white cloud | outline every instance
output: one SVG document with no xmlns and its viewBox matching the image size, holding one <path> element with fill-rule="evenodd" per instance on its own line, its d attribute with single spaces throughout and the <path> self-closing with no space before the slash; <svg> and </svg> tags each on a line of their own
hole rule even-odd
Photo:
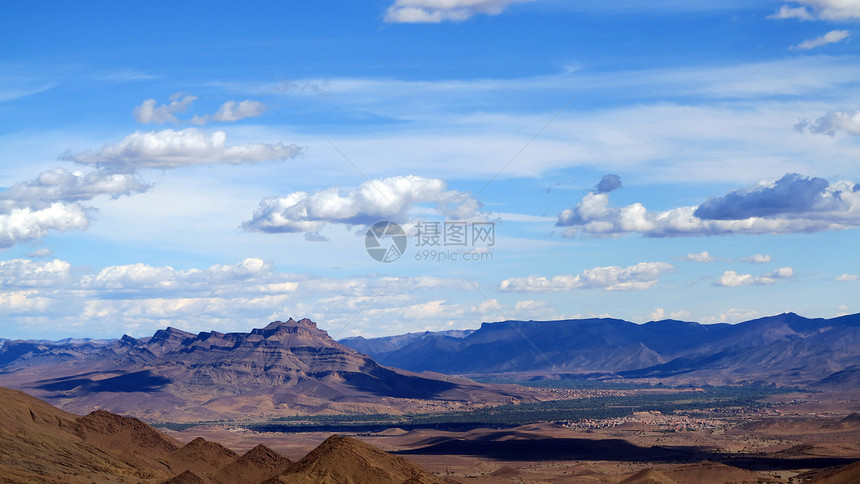
<svg viewBox="0 0 860 484">
<path fill-rule="evenodd" d="M 814 16 L 804 7 L 790 7 L 787 5 L 782 5 L 775 14 L 768 16 L 769 19 L 789 19 L 810 20 L 814 20 Z"/>
<path fill-rule="evenodd" d="M 853 135 L 860 135 L 860 111 L 831 111 L 811 122 L 805 118 L 795 125 L 795 129 L 801 131 L 808 129 L 810 133 L 823 134 L 833 137 L 838 131 L 843 131 Z"/>
<path fill-rule="evenodd" d="M 37 209 L 32 209 L 28 207 L 12 209 L 6 213 L 0 213 L 0 249 L 10 247 L 20 242 L 43 238 L 51 230 L 63 231 L 70 230 L 85 230 L 89 225 L 89 219 L 84 208 L 76 204 L 51 203 L 48 207 Z"/>
<path fill-rule="evenodd" d="M 68 262 L 56 259 L 49 261 L 33 261 L 25 259 L 0 260 L 0 287 L 9 288 L 53 287 L 65 284 L 71 280 L 71 266 Z"/>
<path fill-rule="evenodd" d="M 133 113 L 136 120 L 144 124 L 150 124 L 179 123 L 180 121 L 174 114 L 186 111 L 198 97 L 179 92 L 170 97 L 170 104 L 158 105 L 156 99 L 148 99 L 139 106 L 135 107 Z M 240 102 L 232 101 L 224 102 L 214 115 L 195 115 L 188 122 L 201 125 L 211 121 L 222 122 L 234 122 L 245 118 L 259 116 L 265 112 L 267 106 L 261 102 L 250 100 L 245 100 Z"/>
<path fill-rule="evenodd" d="M 185 111 L 197 98 L 188 94 L 176 93 L 170 97 L 171 103 L 159 106 L 155 105 L 158 103 L 155 99 L 149 99 L 145 101 L 139 106 L 135 107 L 133 113 L 136 120 L 141 123 L 146 124 L 162 124 L 166 122 L 176 123 L 179 120 L 173 114 Z"/>
<path fill-rule="evenodd" d="M 683 207 L 656 213 L 649 212 L 640 202 L 623 207 L 610 207 L 608 193 L 588 193 L 574 209 L 566 209 L 558 217 L 557 226 L 568 227 L 564 235 L 571 238 L 578 235 L 603 236 L 619 236 L 630 233 L 639 233 L 647 237 L 706 236 L 718 235 L 811 232 L 842 229 L 860 226 L 860 192 L 856 183 L 844 181 L 831 183 L 819 178 L 805 178 L 795 174 L 789 174 L 776 181 L 760 183 L 750 188 L 733 191 L 722 197 L 712 197 L 697 207 Z"/>
<path fill-rule="evenodd" d="M 849 274 L 845 273 L 835 278 L 836 281 L 840 281 L 845 282 L 850 281 L 854 281 L 858 280 L 858 276 L 856 275 Z"/>
<path fill-rule="evenodd" d="M 550 278 L 534 275 L 526 277 L 504 279 L 497 288 L 504 292 L 551 292 L 598 288 L 608 291 L 641 290 L 649 288 L 655 285 L 660 274 L 673 269 L 672 265 L 662 262 L 644 262 L 624 268 L 617 266 L 598 267 L 585 270 L 576 275 L 563 275 Z"/>
<path fill-rule="evenodd" d="M 715 317 L 709 317 L 703 318 L 702 323 L 735 323 L 747 321 L 756 317 L 760 314 L 757 310 L 740 309 L 732 308 Z"/>
<path fill-rule="evenodd" d="M 266 105 L 257 101 L 246 100 L 238 103 L 234 101 L 229 101 L 223 104 L 215 114 L 211 116 L 206 115 L 202 116 L 194 116 L 191 120 L 192 123 L 202 125 L 210 121 L 223 122 L 234 122 L 246 118 L 260 116 L 266 111 Z"/>
<path fill-rule="evenodd" d="M 290 281 L 281 280 L 276 278 L 271 264 L 257 258 L 248 258 L 235 265 L 214 265 L 204 269 L 177 270 L 169 266 L 155 267 L 141 263 L 107 267 L 94 275 L 84 276 L 81 280 L 81 286 L 88 289 L 121 290 L 172 289 L 170 290 L 217 292 L 216 287 L 254 280 L 259 283 L 249 290 L 265 293 L 282 290 L 289 291 L 294 290 L 296 285 Z M 241 293 L 246 293 L 249 289 L 244 289 Z"/>
<path fill-rule="evenodd" d="M 100 195 L 108 195 L 113 198 L 147 191 L 151 185 L 144 184 L 135 174 L 123 173 L 109 173 L 102 171 L 92 171 L 88 172 L 76 171 L 72 172 L 62 169 L 55 169 L 40 173 L 35 179 L 24 182 L 15 183 L 7 190 L 0 192 L 0 211 L 7 211 L 14 207 L 44 208 L 55 202 L 73 202 L 89 200 Z"/>
<path fill-rule="evenodd" d="M 726 271 L 713 285 L 724 287 L 735 287 L 753 285 L 769 285 L 774 283 L 781 279 L 791 279 L 795 273 L 791 267 L 782 267 L 770 273 L 757 277 L 750 274 L 739 274 L 734 271 Z"/>
<path fill-rule="evenodd" d="M 708 251 L 702 251 L 704 252 L 687 254 L 684 258 L 684 260 L 695 262 L 704 263 L 715 261 L 716 259 L 710 255 Z"/>
<path fill-rule="evenodd" d="M 650 321 L 658 321 L 666 319 L 680 320 L 684 320 L 690 317 L 691 313 L 689 311 L 681 310 L 670 313 L 667 315 L 664 308 L 657 307 L 650 315 Z"/>
<path fill-rule="evenodd" d="M 42 249 L 37 249 L 27 253 L 26 256 L 35 258 L 46 257 L 50 256 L 52 253 L 51 249 L 46 248 L 40 248 Z"/>
<path fill-rule="evenodd" d="M 39 296 L 37 290 L 27 290 L 25 291 L 6 291 L 0 292 L 0 314 L 8 315 L 27 314 L 42 314 L 52 305 L 52 299 Z"/>
<path fill-rule="evenodd" d="M 830 44 L 838 43 L 850 37 L 850 32 L 845 30 L 833 30 L 822 36 L 806 40 L 797 45 L 792 47 L 792 49 L 801 50 L 809 50 Z"/>
<path fill-rule="evenodd" d="M 773 15 L 767 18 L 780 19 L 787 19 L 794 18 L 802 20 L 811 20 L 815 19 L 826 20 L 851 20 L 860 19 L 860 4 L 854 0 L 796 0 L 790 3 L 801 4 L 796 7 L 791 7 L 784 5 Z"/>
<path fill-rule="evenodd" d="M 516 302 L 514 308 L 515 311 L 529 311 L 542 310 L 546 309 L 548 305 L 546 301 L 532 300 L 522 300 Z"/>
<path fill-rule="evenodd" d="M 747 257 L 741 259 L 741 261 L 750 263 L 755 264 L 767 263 L 771 261 L 771 256 L 768 254 L 754 254 L 754 255 Z"/>
<path fill-rule="evenodd" d="M 217 112 L 213 115 L 212 119 L 216 121 L 231 122 L 246 118 L 259 116 L 265 112 L 266 107 L 263 103 L 249 100 L 245 100 L 238 103 L 230 101 L 222 105 Z"/>
<path fill-rule="evenodd" d="M 405 23 L 438 23 L 444 21 L 463 21 L 477 14 L 497 15 L 503 12 L 510 4 L 526 2 L 531 0 L 395 0 L 394 4 L 387 9 L 385 18 L 386 22 Z"/>
<path fill-rule="evenodd" d="M 40 239 L 52 230 L 84 230 L 88 228 L 92 210 L 84 207 L 75 202 L 89 200 L 100 195 L 108 195 L 113 198 L 146 191 L 151 187 L 143 183 L 133 174 L 108 173 L 98 170 L 85 173 L 80 171 L 71 172 L 61 169 L 55 169 L 40 173 L 35 179 L 14 184 L 7 190 L 0 192 L 0 248 L 7 248 L 24 241 Z"/>
<path fill-rule="evenodd" d="M 408 220 L 407 211 L 421 204 L 432 204 L 438 213 L 458 219 L 462 219 L 475 215 L 482 205 L 467 193 L 446 189 L 446 183 L 440 179 L 409 175 L 367 181 L 352 191 L 343 191 L 335 187 L 312 193 L 294 192 L 282 197 L 272 197 L 263 199 L 251 219 L 242 225 L 245 230 L 275 233 L 284 232 L 318 232 L 328 223 L 355 225 L 368 225 L 380 220 L 390 220 L 403 223 Z"/>
<path fill-rule="evenodd" d="M 297 156 L 300 150 L 296 145 L 270 144 L 247 144 L 226 146 L 226 134 L 223 130 L 209 133 L 193 128 L 176 131 L 169 129 L 145 133 L 136 132 L 128 136 L 116 145 L 106 145 L 98 151 L 90 150 L 75 154 L 65 153 L 61 158 L 83 164 L 92 164 L 112 169 L 131 171 L 140 168 L 173 168 L 192 165 L 214 163 L 240 164 L 271 160 L 283 160 Z"/>
</svg>

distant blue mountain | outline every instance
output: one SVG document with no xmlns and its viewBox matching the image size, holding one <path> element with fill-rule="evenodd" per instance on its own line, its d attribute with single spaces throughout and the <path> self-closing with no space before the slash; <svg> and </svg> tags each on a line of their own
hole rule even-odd
<svg viewBox="0 0 860 484">
<path fill-rule="evenodd" d="M 526 378 L 569 376 L 606 379 L 642 379 L 689 383 L 733 384 L 746 383 L 789 385 L 831 385 L 857 387 L 860 380 L 860 314 L 828 319 L 807 319 L 792 312 L 734 324 L 703 324 L 673 320 L 654 321 L 643 324 L 608 318 L 550 321 L 507 321 L 483 324 L 479 329 L 465 332 L 429 332 L 369 339 L 349 338 L 340 342 L 368 355 L 381 364 L 417 371 L 430 371 L 471 376 L 513 374 Z"/>
</svg>

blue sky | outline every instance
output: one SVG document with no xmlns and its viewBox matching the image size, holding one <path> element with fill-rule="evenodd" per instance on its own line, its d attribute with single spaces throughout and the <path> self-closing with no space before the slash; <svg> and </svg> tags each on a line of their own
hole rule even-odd
<svg viewBox="0 0 860 484">
<path fill-rule="evenodd" d="M 735 1 L 388 0 L 360 2 L 148 2 L 145 6 L 90 1 L 85 8 L 65 2 L 13 2 L 3 11 L 11 21 L 0 37 L 0 338 L 35 338 L 144 336 L 168 325 L 188 330 L 246 330 L 279 319 L 310 317 L 336 337 L 478 327 L 482 321 L 610 316 L 640 322 L 663 318 L 730 323 L 791 310 L 813 318 L 859 312 L 860 142 L 860 61 L 856 45 L 860 3 L 833 0 Z M 378 263 L 365 251 L 365 232 L 378 220 L 396 221 L 407 231 L 408 249 L 394 262 Z M 419 232 L 446 222 L 495 227 L 494 244 L 419 246 Z"/>
</svg>

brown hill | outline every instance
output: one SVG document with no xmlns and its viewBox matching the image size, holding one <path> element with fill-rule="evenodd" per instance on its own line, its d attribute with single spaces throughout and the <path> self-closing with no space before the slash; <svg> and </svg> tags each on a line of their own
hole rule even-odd
<svg viewBox="0 0 860 484">
<path fill-rule="evenodd" d="M 115 449 L 127 450 L 136 454 L 159 458 L 163 458 L 181 448 L 181 443 L 154 429 L 136 418 L 122 416 L 103 410 L 98 410 L 76 420 L 74 429 L 76 434 L 84 440 Z"/>
<path fill-rule="evenodd" d="M 662 473 L 667 477 L 674 481 L 689 484 L 729 484 L 727 483 L 740 484 L 747 483 L 752 484 L 777 483 L 777 481 L 767 478 L 753 472 L 724 464 L 706 461 L 704 461 L 694 464 L 689 464 L 663 470 Z"/>
<path fill-rule="evenodd" d="M 267 479 L 277 482 L 365 483 L 435 483 L 441 481 L 405 458 L 393 456 L 370 445 L 349 437 L 332 436 L 296 464 L 263 445 L 258 445 L 241 456 L 219 444 L 198 437 L 182 447 L 173 439 L 155 430 L 139 420 L 100 410 L 83 417 L 64 412 L 21 392 L 0 387 L 0 483 L 89 484 L 95 482 L 157 482 L 175 484 L 257 484 Z"/>
<path fill-rule="evenodd" d="M 401 484 L 405 483 L 416 484 L 444 482 L 407 459 L 389 454 L 375 447 L 350 437 L 337 435 L 332 435 L 302 459 L 295 463 L 284 473 L 266 482 L 266 484 L 291 483 L 348 484 L 358 484 L 371 482 L 382 484 L 393 483 Z"/>
<path fill-rule="evenodd" d="M 89 419 L 83 418 L 64 412 L 21 392 L 0 387 L 0 474 L 5 482 L 30 483 L 34 482 L 61 483 L 92 482 L 93 478 L 107 476 L 146 479 L 165 477 L 171 475 L 163 468 L 149 468 L 139 459 L 128 459 L 124 448 L 114 449 L 100 439 L 89 437 L 102 435 L 96 421 L 113 418 L 103 415 Z M 128 438 L 137 439 L 137 433 L 127 432 Z M 84 432 L 86 439 L 77 434 L 80 429 L 89 429 Z M 146 425 L 136 421 L 132 426 Z M 171 440 L 163 435 L 164 440 Z M 156 432 L 148 427 L 148 431 Z M 145 430 L 142 435 L 149 434 Z"/>
<path fill-rule="evenodd" d="M 209 484 L 209 482 L 196 474 L 189 470 L 187 470 L 176 476 L 166 480 L 162 481 L 161 484 Z"/>
<path fill-rule="evenodd" d="M 123 462 L 135 468 L 153 470 L 157 473 L 173 473 L 163 459 L 179 448 L 181 444 L 177 441 L 154 429 L 136 418 L 120 416 L 103 410 L 98 410 L 83 417 L 78 418 L 74 427 L 74 433 L 85 442 L 102 449 L 109 449 L 113 455 Z"/>
<path fill-rule="evenodd" d="M 27 353 L 27 344 L 16 344 L 23 353 L 3 356 L 8 362 L 1 365 L 0 384 L 22 389 L 72 412 L 86 413 L 98 408 L 155 421 L 191 421 L 329 413 L 394 413 L 442 404 L 457 411 L 469 402 L 495 404 L 546 398 L 539 393 L 517 387 L 479 384 L 469 380 L 436 374 L 419 374 L 381 366 L 369 357 L 338 343 L 312 321 L 291 319 L 245 333 L 202 332 L 196 335 L 172 328 L 157 331 L 152 337 L 137 339 L 127 336 L 106 344 L 73 347 L 41 345 Z M 13 351 L 4 345 L 0 353 Z"/>
<path fill-rule="evenodd" d="M 218 470 L 232 463 L 239 458 L 238 454 L 220 444 L 198 437 L 165 458 L 165 462 L 177 473 L 189 471 L 201 477 L 207 478 L 214 475 Z"/>
<path fill-rule="evenodd" d="M 676 482 L 660 472 L 652 469 L 645 469 L 622 481 L 620 484 L 676 484 Z"/>
<path fill-rule="evenodd" d="M 293 462 L 261 444 L 247 452 L 231 463 L 220 469 L 214 476 L 217 482 L 228 484 L 240 482 L 257 483 L 276 476 L 287 470 Z"/>
<path fill-rule="evenodd" d="M 809 483 L 811 484 L 855 484 L 860 482 L 860 460 L 849 465 L 826 471 L 818 476 Z"/>
</svg>

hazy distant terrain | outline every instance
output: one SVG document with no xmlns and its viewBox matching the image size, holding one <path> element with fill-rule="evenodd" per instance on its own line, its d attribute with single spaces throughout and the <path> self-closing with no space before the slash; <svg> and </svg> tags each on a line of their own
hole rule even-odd
<svg viewBox="0 0 860 484">
<path fill-rule="evenodd" d="M 65 409 L 83 413 L 100 408 L 151 419 L 175 421 L 328 413 L 397 413 L 406 409 L 462 409 L 474 404 L 494 404 L 536 400 L 534 391 L 517 387 L 479 384 L 469 380 L 437 374 L 419 374 L 381 366 L 368 357 L 336 342 L 309 320 L 276 322 L 247 333 L 206 332 L 194 334 L 171 328 L 157 331 L 152 337 L 137 339 L 128 336 L 112 341 L 71 340 L 54 343 L 39 341 L 7 341 L 0 349 L 0 385 L 18 388 L 55 403 Z"/>
<path fill-rule="evenodd" d="M 651 379 L 676 383 L 725 384 L 830 385 L 856 387 L 860 374 L 860 314 L 828 319 L 807 319 L 791 312 L 736 324 L 704 324 L 671 320 L 655 321 L 641 325 L 617 319 L 589 319 L 539 322 L 535 321 L 508 321 L 484 324 L 477 330 L 465 333 L 431 332 L 371 339 L 349 338 L 341 342 L 369 355 L 382 364 L 413 370 L 472 375 L 491 374 L 545 374 L 607 379 Z"/>
</svg>

